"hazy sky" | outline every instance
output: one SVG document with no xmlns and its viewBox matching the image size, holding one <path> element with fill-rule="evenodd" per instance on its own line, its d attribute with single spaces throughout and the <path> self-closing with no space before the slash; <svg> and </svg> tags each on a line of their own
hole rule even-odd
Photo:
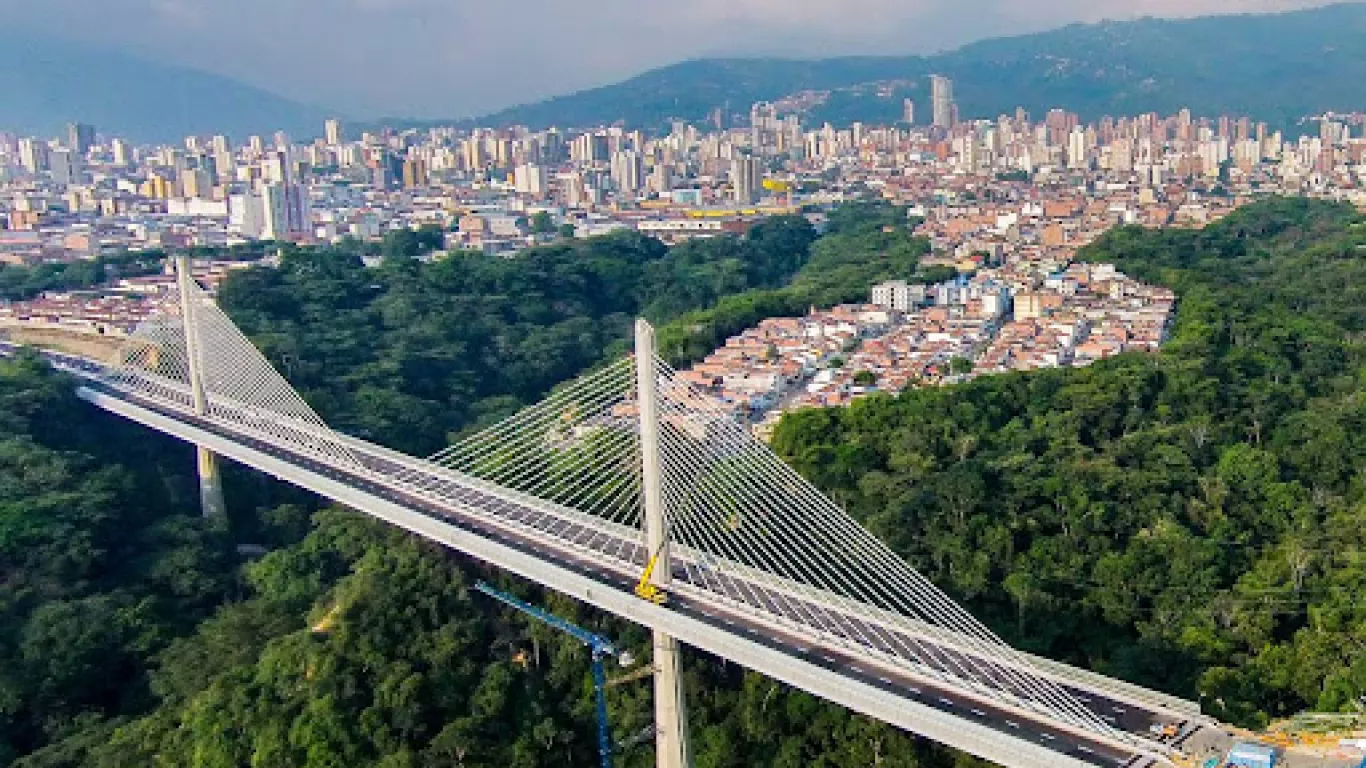
<svg viewBox="0 0 1366 768">
<path fill-rule="evenodd" d="M 832 55 L 858 53 L 929 53 L 985 37 L 1041 30 L 1074 21 L 1280 10 L 1323 4 L 1323 0 L 41 0 L 0 0 L 0 18 L 14 27 L 126 49 L 150 59 L 191 65 L 353 116 L 460 117 L 617 80 L 680 59 L 719 54 Z"/>
</svg>

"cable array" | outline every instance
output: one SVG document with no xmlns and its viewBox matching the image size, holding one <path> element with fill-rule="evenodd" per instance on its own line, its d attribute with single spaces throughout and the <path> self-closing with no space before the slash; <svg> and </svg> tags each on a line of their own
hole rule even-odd
<svg viewBox="0 0 1366 768">
<path fill-rule="evenodd" d="M 660 404 L 660 455 L 666 523 L 673 543 L 674 581 L 779 625 L 818 635 L 824 640 L 1010 704 L 1025 707 L 1080 728 L 1120 737 L 1110 726 L 986 628 L 757 440 L 725 405 L 685 381 L 663 361 L 654 360 Z M 598 518 L 606 524 L 597 543 L 601 554 L 635 565 L 641 564 L 641 448 L 633 360 L 628 358 L 561 387 L 543 401 L 432 456 L 429 460 L 438 466 Z"/>
<path fill-rule="evenodd" d="M 202 416 L 305 451 L 321 459 L 357 469 L 362 466 L 348 445 L 334 433 L 216 304 L 204 290 L 191 281 L 190 296 L 181 298 L 178 290 L 167 296 L 161 311 L 144 319 L 120 350 L 118 360 L 105 380 L 108 385 L 142 394 L 190 412 L 196 410 L 190 382 L 190 347 L 196 348 L 206 402 L 206 412 Z M 184 313 L 189 309 L 194 344 L 187 343 Z"/>
<path fill-rule="evenodd" d="M 750 433 L 727 406 L 687 382 L 662 360 L 651 360 L 659 397 L 661 486 L 668 536 L 673 545 L 673 588 L 752 614 L 763 621 L 944 682 L 1117 740 L 1125 738 L 890 550 Z M 384 461 L 386 481 L 426 494 L 457 499 L 474 479 L 546 504 L 539 531 L 626 567 L 641 566 L 647 557 L 642 531 L 642 449 L 634 358 L 627 358 L 561 386 L 544 400 L 424 460 Z M 314 456 L 341 468 L 373 472 L 316 414 L 199 286 L 191 282 L 187 296 L 171 295 L 160 312 L 143 321 L 123 348 L 106 384 Z M 205 397 L 200 405 L 191 384 L 191 350 L 195 350 Z"/>
<path fill-rule="evenodd" d="M 473 477 L 603 520 L 616 530 L 640 528 L 642 496 L 640 448 L 633 361 L 627 358 L 562 386 L 539 403 L 430 457 L 428 461 L 442 468 Z M 619 536 L 603 538 L 616 544 L 603 554 L 633 561 L 639 556 L 635 548 Z M 412 483 L 420 473 L 415 470 L 402 479 Z"/>
<path fill-rule="evenodd" d="M 1118 736 L 1114 729 L 992 632 L 836 505 L 754 436 L 725 405 L 688 383 L 664 362 L 658 361 L 666 505 L 672 540 L 706 556 L 684 566 L 691 583 L 725 598 L 808 626 L 844 645 L 905 661 L 937 677 L 950 679 L 1016 705 L 1023 705 L 1085 729 Z"/>
</svg>

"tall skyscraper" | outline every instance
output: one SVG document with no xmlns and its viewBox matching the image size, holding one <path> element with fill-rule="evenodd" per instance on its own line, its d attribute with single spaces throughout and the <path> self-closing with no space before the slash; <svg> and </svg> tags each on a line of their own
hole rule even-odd
<svg viewBox="0 0 1366 768">
<path fill-rule="evenodd" d="M 603 162 L 609 160 L 609 144 L 607 135 L 587 133 L 577 137 L 571 146 L 571 158 L 575 163 L 589 165 Z"/>
<path fill-rule="evenodd" d="M 476 133 L 469 138 L 463 145 L 464 162 L 466 169 L 477 172 L 487 168 L 488 160 L 484 145 L 483 137 Z"/>
<path fill-rule="evenodd" d="M 281 183 L 288 183 L 292 182 L 291 164 L 285 151 L 271 151 L 263 158 L 262 165 L 263 178 L 268 182 Z"/>
<path fill-rule="evenodd" d="M 51 151 L 49 155 L 49 168 L 53 181 L 62 185 L 70 185 L 77 182 L 81 172 L 79 157 L 73 150 L 62 148 Z"/>
<path fill-rule="evenodd" d="M 343 128 L 341 122 L 336 119 L 330 119 L 325 122 L 325 138 L 326 142 L 329 146 L 336 147 L 341 145 L 345 142 Z"/>
<path fill-rule="evenodd" d="M 955 122 L 953 84 L 949 78 L 939 75 L 931 75 L 931 81 L 933 124 L 937 127 L 948 129 L 952 128 Z"/>
<path fill-rule="evenodd" d="M 47 144 L 39 140 L 31 138 L 24 138 L 19 140 L 19 149 L 20 163 L 29 173 L 35 174 L 48 169 L 48 148 Z"/>
<path fill-rule="evenodd" d="M 291 239 L 308 233 L 310 226 L 310 209 L 307 191 L 300 184 L 266 184 L 262 189 L 262 204 L 264 215 L 264 225 L 263 238 L 268 239 Z"/>
<path fill-rule="evenodd" d="M 95 141 L 95 129 L 92 125 L 81 123 L 70 123 L 68 127 L 68 141 L 67 146 L 79 157 L 84 157 Z"/>
<path fill-rule="evenodd" d="M 211 157 L 215 174 L 221 182 L 232 178 L 235 168 L 235 161 L 231 143 L 227 137 L 222 135 L 217 135 L 212 138 L 211 146 L 212 150 Z"/>
<path fill-rule="evenodd" d="M 1089 161 L 1088 154 L 1088 143 L 1086 133 L 1079 125 L 1071 131 L 1068 137 L 1067 152 L 1067 164 L 1070 169 L 1083 169 L 1087 167 Z"/>
<path fill-rule="evenodd" d="M 229 196 L 229 231 L 248 238 L 259 239 L 264 231 L 265 226 L 262 199 L 259 195 L 249 193 Z"/>
<path fill-rule="evenodd" d="M 611 173 L 615 186 L 622 195 L 628 197 L 633 197 L 637 195 L 642 187 L 643 165 L 640 153 L 634 150 L 626 150 L 617 153 L 612 157 L 611 166 Z"/>
<path fill-rule="evenodd" d="M 548 193 L 547 173 L 544 167 L 533 164 L 524 164 L 514 168 L 514 182 L 517 192 L 542 200 Z"/>
<path fill-rule="evenodd" d="M 120 138 L 115 138 L 112 142 L 112 151 L 114 164 L 121 167 L 128 167 L 132 165 L 133 161 L 133 154 L 130 147 L 126 141 Z"/>
<path fill-rule="evenodd" d="M 763 169 L 761 158 L 741 155 L 734 158 L 732 168 L 732 182 L 736 204 L 745 205 L 753 204 L 757 199 L 759 186 L 762 181 Z"/>
<path fill-rule="evenodd" d="M 757 154 L 765 154 L 768 148 L 773 142 L 774 136 L 778 130 L 779 124 L 777 107 L 769 102 L 758 102 L 752 105 L 750 118 L 751 128 L 751 146 Z"/>
<path fill-rule="evenodd" d="M 182 194 L 187 198 L 209 199 L 213 192 L 213 187 L 211 175 L 207 170 L 200 168 L 182 170 L 179 180 Z"/>
<path fill-rule="evenodd" d="M 915 105 L 912 99 L 907 98 L 903 100 L 903 122 L 910 125 L 915 125 Z"/>
<path fill-rule="evenodd" d="M 654 166 L 648 184 L 651 191 L 661 195 L 670 191 L 673 185 L 672 168 L 667 164 L 661 163 Z"/>
<path fill-rule="evenodd" d="M 404 189 L 414 189 L 428 186 L 429 176 L 426 162 L 418 157 L 410 157 L 404 160 L 402 170 L 402 180 Z"/>
</svg>

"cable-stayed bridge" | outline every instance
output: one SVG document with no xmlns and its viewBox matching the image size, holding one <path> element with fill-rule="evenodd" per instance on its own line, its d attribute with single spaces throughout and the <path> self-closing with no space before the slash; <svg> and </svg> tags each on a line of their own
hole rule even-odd
<svg viewBox="0 0 1366 768">
<path fill-rule="evenodd" d="M 540 403 L 426 459 L 409 456 L 330 430 L 200 287 L 184 275 L 179 290 L 133 333 L 113 362 L 47 353 L 54 364 L 79 378 L 79 396 L 100 408 L 200 446 L 206 509 L 219 509 L 212 455 L 225 456 L 655 630 L 659 765 L 688 765 L 685 706 L 676 674 L 677 642 L 691 645 L 882 721 L 1008 767 L 1181 765 L 1183 743 L 1216 727 L 1194 704 L 1015 651 L 890 550 L 752 436 L 723 405 L 691 386 L 655 355 L 649 326 L 637 328 L 637 354 L 564 385 Z M 655 589 L 668 600 L 645 599 Z"/>
</svg>

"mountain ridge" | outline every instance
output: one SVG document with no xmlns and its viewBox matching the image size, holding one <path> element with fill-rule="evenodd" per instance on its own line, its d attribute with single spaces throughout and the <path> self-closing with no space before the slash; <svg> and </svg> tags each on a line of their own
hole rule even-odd
<svg viewBox="0 0 1366 768">
<path fill-rule="evenodd" d="M 751 103 L 815 92 L 803 103 L 806 124 L 898 121 L 906 98 L 914 100 L 920 124 L 929 120 L 928 74 L 951 76 L 963 118 L 991 118 L 1021 106 L 1038 116 L 1053 106 L 1076 112 L 1089 121 L 1105 114 L 1170 113 L 1187 106 L 1200 114 L 1244 114 L 1287 128 L 1304 116 L 1328 110 L 1366 110 L 1366 17 L 1366 3 L 1350 2 L 1290 12 L 1209 16 L 1176 20 L 1156 18 L 1071 24 L 1048 31 L 981 40 L 933 55 L 840 56 L 820 58 L 728 57 L 694 58 L 644 72 L 625 80 L 500 110 L 476 119 L 424 120 L 389 117 L 363 121 L 353 127 L 508 126 L 586 128 L 616 123 L 656 130 L 672 119 L 700 122 L 718 107 L 744 114 Z M 69 121 L 93 122 L 100 131 L 148 142 L 177 142 L 185 136 L 224 133 L 235 139 L 282 130 L 296 136 L 316 136 L 326 117 L 342 116 L 218 75 L 186 67 L 152 62 L 127 53 L 9 32 L 0 34 L 0 129 L 35 135 L 60 136 Z"/>
<path fill-rule="evenodd" d="M 734 57 L 693 59 L 651 70 L 622 81 L 505 109 L 465 123 L 486 125 L 583 126 L 621 122 L 638 127 L 655 127 L 671 118 L 697 120 L 729 101 L 731 110 L 742 111 L 753 101 L 773 101 L 803 90 L 830 90 L 902 79 L 914 83 L 877 98 L 844 99 L 833 108 L 813 111 L 814 121 L 899 120 L 903 98 L 912 98 L 926 123 L 928 116 L 928 74 L 939 73 L 952 77 L 963 116 L 991 118 L 1020 106 L 1038 113 L 1054 106 L 1078 112 L 1085 118 L 1152 111 L 1169 112 L 1188 106 L 1201 113 L 1244 113 L 1284 126 L 1314 111 L 1366 109 L 1366 92 L 1354 84 L 1366 80 L 1366 3 L 1350 2 L 1290 12 L 1209 16 L 1175 20 L 1156 18 L 1071 24 L 1049 31 L 981 40 L 936 55 L 850 56 L 815 59 Z"/>
<path fill-rule="evenodd" d="M 0 34 L 0 130 L 43 136 L 63 135 L 66 123 L 78 121 L 94 124 L 100 132 L 146 142 L 177 142 L 189 135 L 225 134 L 238 141 L 251 134 L 267 134 L 281 129 L 292 134 L 316 135 L 329 112 L 223 76 L 183 66 L 154 62 L 120 51 L 12 32 Z"/>
</svg>

